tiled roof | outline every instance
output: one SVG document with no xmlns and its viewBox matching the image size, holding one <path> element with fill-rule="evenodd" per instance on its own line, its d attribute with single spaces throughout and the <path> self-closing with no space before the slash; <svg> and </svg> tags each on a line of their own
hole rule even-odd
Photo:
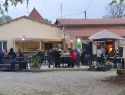
<svg viewBox="0 0 125 95">
<path fill-rule="evenodd" d="M 56 27 L 58 27 L 56 25 L 48 23 L 44 21 L 42 21 L 32 18 L 28 16 L 23 16 L 19 17 L 8 22 L 1 24 L 0 25 L 0 26 L 10 23 L 14 21 L 16 21 L 20 19 L 24 18 L 34 21 L 44 24 L 49 25 Z"/>
<path fill-rule="evenodd" d="M 57 19 L 56 24 L 58 21 L 59 24 L 64 25 L 114 25 L 117 24 L 115 25 L 121 24 L 125 24 L 125 19 L 123 18 L 108 18 L 110 19 L 106 18 L 108 19 Z"/>
<path fill-rule="evenodd" d="M 74 37 L 87 37 L 92 35 L 106 28 L 74 28 L 72 29 L 64 29 L 64 33 L 65 32 Z M 117 34 L 121 36 L 125 36 L 125 28 L 108 28 L 110 29 L 106 29 Z"/>
<path fill-rule="evenodd" d="M 37 20 L 42 21 L 44 21 L 43 17 L 40 15 L 38 11 L 34 8 L 29 15 L 29 17 L 30 17 Z"/>
</svg>

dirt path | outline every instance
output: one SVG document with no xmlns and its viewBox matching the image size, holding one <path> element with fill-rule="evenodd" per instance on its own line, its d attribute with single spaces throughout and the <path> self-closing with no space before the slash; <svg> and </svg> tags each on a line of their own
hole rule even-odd
<svg viewBox="0 0 125 95">
<path fill-rule="evenodd" d="M 68 72 L 48 72 L 40 73 L 22 72 L 0 72 L 0 95 L 120 95 L 121 92 L 122 94 L 123 88 L 123 87 L 118 86 L 105 82 L 99 81 L 102 79 L 106 77 L 117 75 L 115 71 L 101 72 L 96 72 L 82 71 L 84 72 L 78 71 L 80 72 L 74 71 L 70 72 L 66 71 Z"/>
</svg>

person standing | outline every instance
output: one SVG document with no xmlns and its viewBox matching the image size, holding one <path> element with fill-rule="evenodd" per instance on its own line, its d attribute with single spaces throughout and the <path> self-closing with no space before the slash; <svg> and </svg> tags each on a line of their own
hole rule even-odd
<svg viewBox="0 0 125 95">
<path fill-rule="evenodd" d="M 104 58 L 106 54 L 106 50 L 104 46 L 101 46 L 100 51 L 101 49 L 102 56 L 104 56 Z"/>
<path fill-rule="evenodd" d="M 87 64 L 86 61 L 85 57 L 86 53 L 86 49 L 84 49 L 86 48 L 82 49 L 81 57 L 81 61 L 82 65 L 86 65 Z"/>
<path fill-rule="evenodd" d="M 53 49 L 51 49 L 47 51 L 47 56 L 48 66 L 50 69 L 50 66 L 54 64 L 54 60 L 53 53 Z"/>
<path fill-rule="evenodd" d="M 79 67 L 80 65 L 80 53 L 77 48 L 76 50 L 75 48 L 75 51 L 77 55 L 76 64 L 75 65 Z"/>
<path fill-rule="evenodd" d="M 54 50 L 53 53 L 55 63 L 55 67 L 58 68 L 60 67 L 60 57 L 61 55 L 59 50 Z"/>
<path fill-rule="evenodd" d="M 0 50 L 0 64 L 3 64 L 4 54 L 2 50 Z"/>
<path fill-rule="evenodd" d="M 69 55 L 70 59 L 71 66 L 70 64 L 71 68 L 75 67 L 74 66 L 77 58 L 77 55 L 75 51 L 73 50 L 71 50 Z"/>
<path fill-rule="evenodd" d="M 11 48 L 9 53 L 8 54 L 9 58 L 11 59 L 15 59 L 16 58 L 16 54 L 13 50 L 13 48 Z"/>
<path fill-rule="evenodd" d="M 101 57 L 102 53 L 100 47 L 98 45 L 97 49 L 96 54 L 97 52 L 97 65 L 101 65 L 101 64 L 102 58 L 101 60 L 102 55 Z"/>
</svg>

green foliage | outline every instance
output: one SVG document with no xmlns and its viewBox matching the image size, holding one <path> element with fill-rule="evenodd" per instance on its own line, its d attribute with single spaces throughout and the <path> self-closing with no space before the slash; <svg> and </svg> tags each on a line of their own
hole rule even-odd
<svg viewBox="0 0 125 95">
<path fill-rule="evenodd" d="M 125 69 L 120 69 L 118 70 L 117 71 L 117 75 L 125 75 Z"/>
<path fill-rule="evenodd" d="M 111 5 L 115 3 L 119 3 L 117 2 L 123 3 L 125 1 L 123 0 L 112 0 L 110 4 Z"/>
<path fill-rule="evenodd" d="M 4 15 L 0 17 L 0 24 L 4 24 L 3 23 L 11 21 L 13 19 L 11 17 L 7 15 Z"/>
<path fill-rule="evenodd" d="M 125 17 L 125 3 L 122 3 L 118 2 L 120 3 L 115 3 L 111 5 L 107 5 L 106 10 L 106 15 L 105 13 L 104 18 L 118 18 Z"/>
<path fill-rule="evenodd" d="M 22 3 L 27 2 L 27 7 L 29 3 L 29 0 L 3 0 L 3 2 L 0 2 L 0 14 L 2 10 L 3 13 L 3 10 L 8 11 L 8 8 L 10 5 L 15 6 L 19 3 L 24 4 Z"/>
<path fill-rule="evenodd" d="M 39 67 L 41 63 L 40 62 L 40 57 L 36 56 L 33 56 L 31 62 L 31 66 L 34 67 Z"/>
</svg>

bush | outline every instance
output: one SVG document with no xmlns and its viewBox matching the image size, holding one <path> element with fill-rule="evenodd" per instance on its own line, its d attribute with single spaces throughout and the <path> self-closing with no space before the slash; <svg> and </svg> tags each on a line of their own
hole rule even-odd
<svg viewBox="0 0 125 95">
<path fill-rule="evenodd" d="M 31 66 L 34 67 L 39 67 L 41 63 L 40 62 L 40 57 L 37 56 L 33 56 L 33 57 L 31 61 Z"/>
<path fill-rule="evenodd" d="M 93 66 L 89 66 L 88 70 L 91 71 L 95 71 L 96 69 L 94 65 Z"/>
<path fill-rule="evenodd" d="M 117 75 L 125 75 L 125 69 L 120 69 L 118 70 L 117 71 Z"/>
</svg>

